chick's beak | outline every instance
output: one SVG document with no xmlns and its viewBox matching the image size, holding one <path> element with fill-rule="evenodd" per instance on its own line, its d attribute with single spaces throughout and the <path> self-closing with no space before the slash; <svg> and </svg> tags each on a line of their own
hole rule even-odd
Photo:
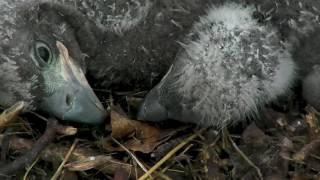
<svg viewBox="0 0 320 180">
<path fill-rule="evenodd" d="M 144 100 L 144 101 L 140 107 L 140 108 L 137 115 L 137 119 L 140 120 L 150 121 L 157 122 L 163 121 L 167 119 L 168 119 L 168 112 L 166 108 L 162 105 L 160 103 L 158 99 L 159 95 L 157 90 L 154 88 L 148 93 Z"/>
<path fill-rule="evenodd" d="M 56 45 L 59 51 L 59 60 L 61 68 L 61 73 L 63 81 L 59 87 L 57 87 L 55 92 L 51 96 L 45 97 L 41 105 L 41 109 L 63 120 L 91 124 L 98 124 L 103 122 L 106 116 L 106 112 L 103 107 L 103 106 L 97 97 L 88 83 L 83 72 L 81 68 L 74 64 L 73 60 L 69 55 L 67 48 L 60 42 L 57 42 Z"/>
</svg>

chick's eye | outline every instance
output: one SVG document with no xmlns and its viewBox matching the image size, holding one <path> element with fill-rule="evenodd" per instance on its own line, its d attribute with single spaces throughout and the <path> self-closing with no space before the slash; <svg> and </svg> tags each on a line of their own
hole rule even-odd
<svg viewBox="0 0 320 180">
<path fill-rule="evenodd" d="M 51 50 L 45 43 L 41 42 L 36 42 L 35 48 L 35 52 L 37 59 L 38 59 L 47 64 L 50 64 L 52 61 L 52 54 Z"/>
<path fill-rule="evenodd" d="M 40 47 L 39 49 L 38 47 L 38 51 L 37 49 L 40 58 L 45 62 L 48 63 L 50 58 L 50 53 L 48 49 L 44 47 Z"/>
</svg>

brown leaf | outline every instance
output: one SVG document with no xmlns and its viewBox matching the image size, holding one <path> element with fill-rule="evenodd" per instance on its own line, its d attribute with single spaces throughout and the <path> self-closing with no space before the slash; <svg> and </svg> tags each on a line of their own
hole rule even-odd
<svg viewBox="0 0 320 180">
<path fill-rule="evenodd" d="M 293 155 L 293 159 L 297 161 L 304 161 L 312 152 L 317 151 L 319 150 L 320 146 L 320 139 L 317 139 L 310 142 L 310 143 L 305 145 L 297 152 Z"/>
<path fill-rule="evenodd" d="M 280 142 L 279 146 L 281 147 L 281 150 L 279 154 L 281 158 L 283 158 L 285 160 L 289 160 L 291 156 L 291 153 L 289 152 L 292 152 L 294 147 L 294 145 L 292 141 L 288 138 L 287 137 L 283 137 L 281 141 Z"/>
<path fill-rule="evenodd" d="M 128 172 L 121 168 L 118 168 L 115 172 L 113 180 L 125 180 L 129 179 L 129 175 Z"/>
<path fill-rule="evenodd" d="M 68 170 L 67 169 L 63 170 L 63 171 L 60 177 L 60 180 L 77 180 L 79 179 L 76 173 Z"/>
<path fill-rule="evenodd" d="M 264 132 L 255 125 L 255 123 L 250 124 L 245 130 L 242 135 L 243 141 L 247 144 L 259 145 L 263 145 L 265 142 L 267 138 L 267 137 Z"/>
<path fill-rule="evenodd" d="M 123 145 L 130 150 L 135 151 L 139 151 L 145 153 L 149 153 L 153 151 L 158 145 L 168 140 L 177 130 L 175 129 L 165 130 L 151 125 L 151 124 L 139 121 L 133 120 L 127 117 L 121 108 L 117 106 L 118 107 L 111 107 L 111 117 L 112 137 L 119 139 L 126 139 Z M 116 147 L 112 146 L 112 141 L 110 138 L 106 138 L 103 144 L 104 148 L 112 151 L 124 151 L 124 149 L 120 147 Z"/>
<path fill-rule="evenodd" d="M 307 116 L 306 114 L 304 119 L 305 121 L 308 125 L 309 136 L 309 140 L 311 141 L 317 138 L 318 132 L 319 134 L 319 130 L 318 123 L 317 125 L 318 120 L 316 116 L 316 111 L 315 109 L 311 107 L 307 107 L 306 109 L 308 112 Z"/>
</svg>

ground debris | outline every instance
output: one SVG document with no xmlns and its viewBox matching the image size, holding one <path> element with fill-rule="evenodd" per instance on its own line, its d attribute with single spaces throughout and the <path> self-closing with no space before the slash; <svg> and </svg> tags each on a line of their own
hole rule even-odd
<svg viewBox="0 0 320 180">
<path fill-rule="evenodd" d="M 74 126 L 57 124 L 55 130 L 58 135 L 46 144 L 39 156 L 32 156 L 33 161 L 28 161 L 26 169 L 19 170 L 15 177 L 28 177 L 32 179 L 45 179 L 52 178 L 54 174 L 61 179 L 168 179 L 266 179 L 270 180 L 285 179 L 319 179 L 320 165 L 320 156 L 319 113 L 311 107 L 303 108 L 286 108 L 285 112 L 279 111 L 272 108 L 266 108 L 260 121 L 252 122 L 248 125 L 239 124 L 219 132 L 214 129 L 199 129 L 191 125 L 187 125 L 171 121 L 161 124 L 155 124 L 134 120 L 134 107 L 127 107 L 133 105 L 138 106 L 139 101 L 133 97 L 125 99 L 131 101 L 126 104 L 112 105 L 110 109 L 110 121 L 106 121 L 105 126 L 97 127 L 91 127 L 79 125 Z M 23 164 L 19 158 L 28 155 L 37 145 L 37 139 L 43 135 L 46 122 L 33 115 L 19 115 L 20 111 L 6 111 L 1 114 L 9 114 L 6 112 L 17 112 L 16 116 L 11 114 L 10 119 L 14 119 L 2 127 L 2 134 L 0 134 L 1 152 L 1 168 L 4 163 L 18 161 Z M 71 152 L 72 145 L 76 140 L 77 144 Z"/>
</svg>

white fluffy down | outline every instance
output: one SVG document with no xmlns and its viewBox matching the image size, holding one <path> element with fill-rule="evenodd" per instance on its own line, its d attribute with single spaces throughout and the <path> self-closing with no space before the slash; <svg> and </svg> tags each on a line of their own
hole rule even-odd
<svg viewBox="0 0 320 180">
<path fill-rule="evenodd" d="M 223 6 L 210 8 L 207 15 L 200 18 L 200 22 L 195 25 L 189 39 L 182 43 L 184 51 L 178 56 L 174 71 L 170 71 L 160 84 L 160 88 L 175 89 L 182 98 L 182 104 L 192 102 L 192 106 L 181 106 L 190 108 L 183 111 L 192 111 L 201 120 L 193 120 L 199 123 L 208 126 L 214 126 L 221 127 L 245 118 L 256 115 L 259 107 L 269 102 L 278 96 L 288 91 L 292 83 L 295 72 L 295 65 L 287 48 L 280 40 L 278 36 L 278 32 L 270 26 L 260 25 L 252 16 L 255 9 L 252 7 L 244 7 L 237 4 L 230 3 Z M 177 78 L 173 83 L 166 83 L 168 78 Z"/>
</svg>

